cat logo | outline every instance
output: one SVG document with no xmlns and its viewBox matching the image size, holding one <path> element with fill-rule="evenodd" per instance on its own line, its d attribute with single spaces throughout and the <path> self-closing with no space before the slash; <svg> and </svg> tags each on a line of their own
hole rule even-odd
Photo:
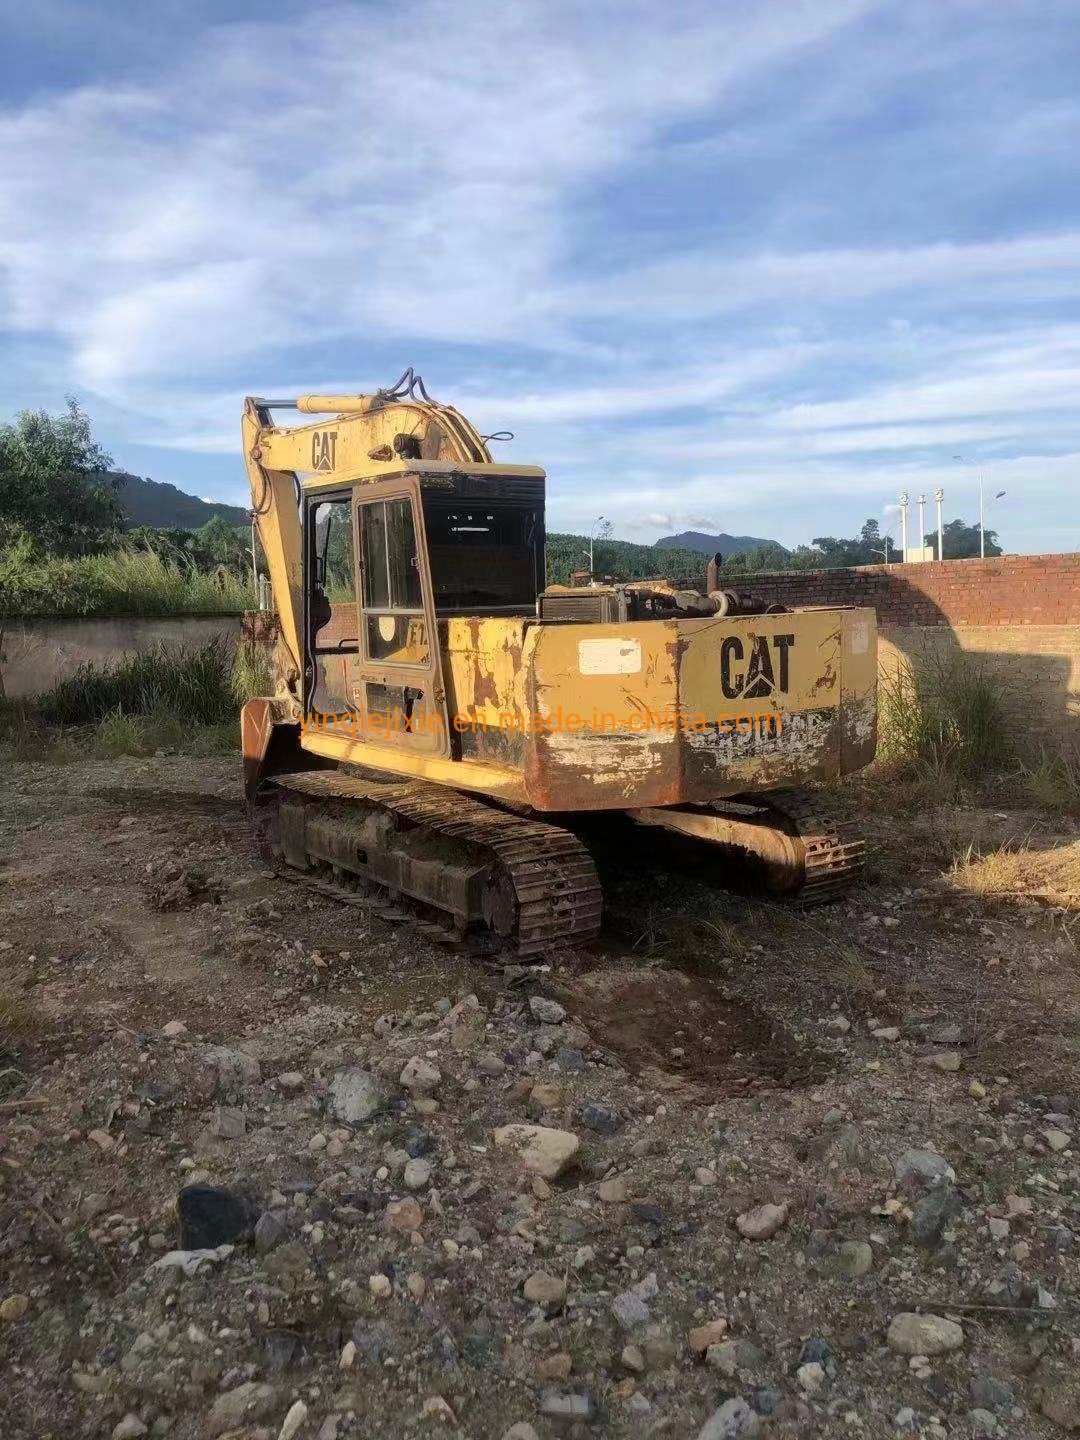
<svg viewBox="0 0 1080 1440">
<path fill-rule="evenodd" d="M 744 643 L 736 636 L 728 636 L 722 641 L 720 655 L 721 683 L 724 695 L 729 699 L 765 698 L 774 693 L 786 694 L 789 689 L 789 652 L 795 642 L 794 635 L 755 636 L 745 672 L 740 669 L 732 671 L 745 658 Z M 777 662 L 775 670 L 769 640 L 775 649 Z"/>
<path fill-rule="evenodd" d="M 315 430 L 312 435 L 312 470 L 316 472 L 323 471 L 332 471 L 335 467 L 337 435 L 337 430 L 325 431 Z"/>
</svg>

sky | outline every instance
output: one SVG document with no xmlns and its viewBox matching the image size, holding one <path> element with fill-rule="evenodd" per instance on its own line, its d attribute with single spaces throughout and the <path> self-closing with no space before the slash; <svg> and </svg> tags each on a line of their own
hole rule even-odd
<svg viewBox="0 0 1080 1440">
<path fill-rule="evenodd" d="M 371 391 L 415 366 L 436 398 L 457 406 L 484 431 L 513 430 L 495 458 L 546 466 L 550 529 L 587 531 L 603 514 L 621 537 L 647 541 L 686 528 L 770 537 L 789 545 L 856 532 L 869 516 L 897 536 L 896 496 L 945 490 L 945 518 L 977 519 L 979 480 L 993 496 L 986 515 L 1009 552 L 1072 550 L 1080 544 L 1080 0 L 618 0 L 426 0 L 303 5 L 277 0 L 0 0 L 0 417 L 78 397 L 118 466 L 209 498 L 246 503 L 238 424 L 244 394 Z"/>
</svg>

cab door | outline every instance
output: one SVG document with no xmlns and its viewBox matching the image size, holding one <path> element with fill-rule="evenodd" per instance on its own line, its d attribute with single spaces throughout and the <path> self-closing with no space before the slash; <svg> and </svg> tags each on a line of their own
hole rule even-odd
<svg viewBox="0 0 1080 1440">
<path fill-rule="evenodd" d="M 360 615 L 359 655 L 351 697 L 358 718 L 360 738 L 370 743 L 394 745 L 430 756 L 447 756 L 450 748 L 435 615 L 418 480 L 414 477 L 396 477 L 356 487 L 354 502 L 355 541 L 358 564 Z"/>
</svg>

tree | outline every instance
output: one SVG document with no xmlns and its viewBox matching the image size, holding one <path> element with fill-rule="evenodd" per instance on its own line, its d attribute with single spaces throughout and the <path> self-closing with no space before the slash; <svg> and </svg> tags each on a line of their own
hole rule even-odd
<svg viewBox="0 0 1080 1440">
<path fill-rule="evenodd" d="M 945 524 L 942 529 L 943 559 L 971 558 L 980 556 L 980 543 L 979 528 L 977 524 L 967 525 L 959 518 Z M 985 556 L 1000 556 L 1003 552 L 997 541 L 997 531 L 986 529 L 984 533 Z M 936 556 L 937 532 L 929 532 L 924 538 L 925 545 L 933 547 Z"/>
<path fill-rule="evenodd" d="M 22 538 L 41 551 L 59 554 L 76 554 L 99 548 L 122 524 L 122 515 L 114 494 L 119 478 L 108 475 L 114 461 L 93 439 L 89 418 L 74 399 L 68 399 L 66 413 L 54 416 L 43 410 L 19 412 L 14 421 L 0 426 L 0 548 L 9 548 Z"/>
<path fill-rule="evenodd" d="M 245 528 L 238 529 L 219 515 L 214 515 L 195 531 L 192 540 L 192 548 L 200 562 L 226 565 L 235 568 L 249 563 L 250 536 Z"/>
</svg>

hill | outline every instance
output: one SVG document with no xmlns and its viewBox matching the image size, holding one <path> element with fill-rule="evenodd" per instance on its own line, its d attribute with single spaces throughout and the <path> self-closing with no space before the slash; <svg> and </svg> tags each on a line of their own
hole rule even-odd
<svg viewBox="0 0 1080 1440">
<path fill-rule="evenodd" d="M 663 577 L 681 580 L 691 579 L 698 585 L 705 583 L 705 562 L 701 552 L 691 549 L 676 549 L 669 546 L 660 554 L 654 546 L 604 538 L 595 542 L 594 557 L 597 576 L 609 575 L 622 580 L 639 580 Z M 546 538 L 548 584 L 567 584 L 573 571 L 588 568 L 589 537 L 580 535 L 549 533 Z"/>
<path fill-rule="evenodd" d="M 215 502 L 208 502 L 187 494 L 171 484 L 143 478 L 124 472 L 116 491 L 116 498 L 129 524 L 133 526 L 143 525 L 158 528 L 198 529 L 214 516 L 219 516 L 232 526 L 248 524 L 249 512 L 246 508 Z"/>
<path fill-rule="evenodd" d="M 744 553 L 764 547 L 775 547 L 779 542 L 759 537 L 730 535 L 725 533 L 711 535 L 696 531 L 687 531 L 679 534 L 660 538 L 655 543 L 656 548 L 688 550 L 708 555 L 718 552 L 726 559 L 730 556 Z"/>
</svg>

